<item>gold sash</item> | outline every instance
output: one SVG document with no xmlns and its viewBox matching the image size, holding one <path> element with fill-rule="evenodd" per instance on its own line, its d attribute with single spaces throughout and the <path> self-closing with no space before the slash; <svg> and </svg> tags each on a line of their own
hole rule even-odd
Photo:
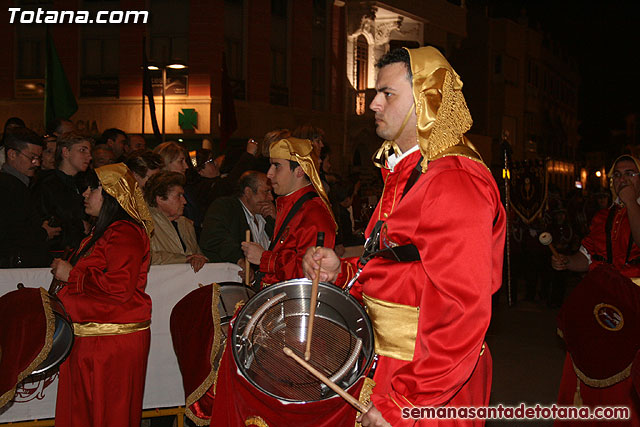
<svg viewBox="0 0 640 427">
<path fill-rule="evenodd" d="M 415 307 L 386 301 L 370 297 L 363 293 L 364 304 L 368 314 L 371 320 L 374 332 L 375 344 L 375 351 L 377 354 L 396 359 L 410 361 L 413 359 L 418 327 L 419 311 L 419 307 Z"/>
<path fill-rule="evenodd" d="M 82 337 L 102 336 L 115 335 L 128 334 L 148 329 L 151 323 L 151 320 L 141 322 L 120 324 L 116 323 L 98 323 L 94 322 L 78 323 L 73 323 L 74 335 Z"/>
</svg>

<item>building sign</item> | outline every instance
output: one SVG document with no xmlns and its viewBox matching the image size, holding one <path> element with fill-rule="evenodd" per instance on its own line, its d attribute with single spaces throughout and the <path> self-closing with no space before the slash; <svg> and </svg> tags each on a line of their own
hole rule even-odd
<svg viewBox="0 0 640 427">
<path fill-rule="evenodd" d="M 188 95 L 188 75 L 186 70 L 180 70 L 166 69 L 166 79 L 165 94 L 166 96 L 181 95 Z M 151 73 L 151 77 L 154 96 L 162 96 L 162 70 L 153 70 Z"/>
<path fill-rule="evenodd" d="M 119 97 L 119 80 L 116 76 L 110 78 L 82 78 L 81 80 L 80 97 Z"/>
<path fill-rule="evenodd" d="M 45 79 L 15 79 L 15 97 L 21 99 L 25 99 L 44 98 L 44 89 Z"/>
</svg>

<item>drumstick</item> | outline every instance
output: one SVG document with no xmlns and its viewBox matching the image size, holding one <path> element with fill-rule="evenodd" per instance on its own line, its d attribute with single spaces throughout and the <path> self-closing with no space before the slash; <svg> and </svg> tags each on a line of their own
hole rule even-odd
<svg viewBox="0 0 640 427">
<path fill-rule="evenodd" d="M 55 296 L 60 290 L 63 284 L 63 282 L 54 277 L 52 279 L 48 292 L 50 295 Z M 69 256 L 70 256 L 73 249 L 69 247 L 66 247 L 63 253 L 62 259 L 64 260 L 68 260 Z"/>
<path fill-rule="evenodd" d="M 245 282 L 246 286 L 250 286 L 249 274 L 250 272 L 250 263 L 247 257 L 245 257 Z M 249 229 L 247 229 L 246 232 L 245 237 L 245 241 L 250 243 L 251 239 L 251 233 Z"/>
<path fill-rule="evenodd" d="M 560 257 L 560 255 L 555 248 L 552 243 L 552 236 L 549 232 L 544 232 L 540 234 L 539 239 L 540 243 L 545 246 L 548 246 L 552 253 L 554 257 Z"/>
<path fill-rule="evenodd" d="M 325 384 L 356 409 L 363 414 L 367 412 L 369 408 L 356 399 L 325 376 L 308 363 L 298 356 L 290 349 L 284 346 L 283 350 L 286 355 L 294 359 L 299 364 L 306 369 L 317 378 Z"/>
<path fill-rule="evenodd" d="M 309 318 L 309 322 L 307 332 L 307 338 L 305 356 L 306 361 L 310 360 L 310 350 L 312 335 L 313 326 L 317 301 L 318 288 L 319 278 L 321 266 L 321 258 L 318 262 L 318 267 L 316 271 L 316 274 L 312 282 L 311 296 L 310 305 Z M 322 247 L 324 243 L 324 232 L 318 232 L 317 238 L 316 247 Z"/>
</svg>

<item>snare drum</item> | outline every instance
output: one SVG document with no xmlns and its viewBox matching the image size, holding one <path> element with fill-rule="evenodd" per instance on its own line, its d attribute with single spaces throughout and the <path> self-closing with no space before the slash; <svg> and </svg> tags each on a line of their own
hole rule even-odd
<svg viewBox="0 0 640 427">
<path fill-rule="evenodd" d="M 217 393 L 212 412 L 220 425 L 314 426 L 319 427 L 354 426 L 357 411 L 283 352 L 285 345 L 302 357 L 305 351 L 311 288 L 311 280 L 295 279 L 266 287 L 246 303 L 233 320 L 217 379 Z M 358 400 L 364 381 L 374 359 L 374 341 L 372 325 L 364 309 L 353 297 L 334 285 L 320 282 L 312 336 L 310 363 Z"/>
<path fill-rule="evenodd" d="M 201 287 L 191 292 L 178 302 L 171 312 L 170 327 L 174 350 L 180 367 L 185 393 L 186 415 L 197 424 L 208 423 L 211 417 L 211 410 L 215 396 L 213 385 L 216 379 L 221 357 L 225 349 L 228 326 L 238 303 L 249 300 L 254 293 L 252 290 L 235 282 L 229 282 Z"/>
<path fill-rule="evenodd" d="M 50 296 L 49 298 L 55 321 L 55 326 L 52 345 L 51 349 L 45 360 L 27 377 L 26 382 L 32 382 L 48 376 L 54 373 L 71 352 L 74 340 L 73 326 L 71 320 L 66 312 L 62 303 L 56 296 Z"/>
<path fill-rule="evenodd" d="M 311 282 L 307 279 L 296 279 L 270 286 L 262 291 L 246 304 L 239 313 L 233 327 L 232 341 L 234 358 L 242 375 L 258 389 L 276 398 L 289 401 L 318 401 L 334 395 L 332 390 L 283 353 L 283 347 L 287 346 L 302 356 L 305 352 L 311 288 Z M 361 377 L 373 359 L 374 351 L 373 329 L 365 310 L 353 297 L 331 284 L 319 283 L 318 295 L 311 346 L 311 358 L 309 362 L 345 390 Z"/>
</svg>

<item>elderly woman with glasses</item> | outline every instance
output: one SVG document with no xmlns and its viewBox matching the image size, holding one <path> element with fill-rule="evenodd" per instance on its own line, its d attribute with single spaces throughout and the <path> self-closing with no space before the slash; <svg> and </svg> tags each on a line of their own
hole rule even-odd
<svg viewBox="0 0 640 427">
<path fill-rule="evenodd" d="M 144 190 L 146 200 L 149 205 L 156 229 L 151 239 L 151 246 L 152 264 L 168 264 L 189 263 L 195 272 L 200 270 L 208 260 L 200 251 L 192 221 L 183 216 L 183 212 L 186 201 L 184 195 L 184 176 L 176 172 L 163 171 L 154 175 L 148 180 Z"/>
</svg>

